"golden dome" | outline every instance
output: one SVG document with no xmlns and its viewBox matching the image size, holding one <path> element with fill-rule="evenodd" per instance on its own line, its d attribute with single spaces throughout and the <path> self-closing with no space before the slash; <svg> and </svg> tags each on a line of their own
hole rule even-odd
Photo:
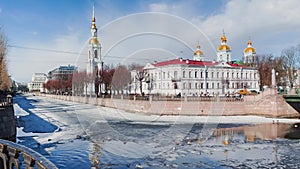
<svg viewBox="0 0 300 169">
<path fill-rule="evenodd" d="M 223 34 L 221 38 L 222 43 L 223 42 L 226 42 L 227 40 L 226 36 Z"/>
<path fill-rule="evenodd" d="M 194 53 L 194 57 L 196 55 L 200 55 L 201 56 L 205 54 L 200 50 L 201 47 L 199 43 L 196 47 L 196 49 Z"/>
<path fill-rule="evenodd" d="M 218 51 L 225 50 L 231 50 L 230 46 L 225 44 L 224 45 L 220 45 L 218 48 Z"/>
<path fill-rule="evenodd" d="M 200 50 L 196 50 L 194 53 L 194 55 L 200 55 L 200 56 L 205 54 Z"/>
<path fill-rule="evenodd" d="M 257 51 L 252 47 L 252 43 L 249 39 L 248 43 L 248 47 L 244 50 L 244 53 L 246 53 L 250 52 L 254 53 Z"/>
<path fill-rule="evenodd" d="M 217 50 L 219 51 L 226 50 L 226 51 L 231 50 L 230 46 L 228 45 L 227 45 L 226 41 L 227 43 L 227 39 L 224 32 L 223 33 L 223 34 L 220 39 L 221 39 L 221 45 L 219 46 Z"/>
<path fill-rule="evenodd" d="M 97 38 L 91 38 L 89 42 L 91 44 L 99 44 L 99 42 Z"/>
<path fill-rule="evenodd" d="M 246 53 L 250 52 L 255 53 L 257 51 L 252 47 L 248 47 L 243 51 Z"/>
</svg>

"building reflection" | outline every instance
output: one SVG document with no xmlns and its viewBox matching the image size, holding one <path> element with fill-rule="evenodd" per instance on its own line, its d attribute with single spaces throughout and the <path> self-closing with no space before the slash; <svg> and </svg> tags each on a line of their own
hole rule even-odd
<svg viewBox="0 0 300 169">
<path fill-rule="evenodd" d="M 215 129 L 213 133 L 213 137 L 216 137 L 221 138 L 222 144 L 226 145 L 230 145 L 230 140 L 235 136 L 243 136 L 247 142 L 254 142 L 258 140 L 262 140 L 267 141 L 274 140 L 278 138 L 287 138 L 292 133 L 298 133 L 297 130 L 298 125 L 296 124 L 284 124 L 282 123 L 278 124 L 270 123 L 266 123 L 264 124 L 248 125 L 236 127 L 226 128 L 219 128 Z M 297 134 L 292 135 L 297 136 Z"/>
<path fill-rule="evenodd" d="M 90 146 L 89 149 L 90 150 L 89 153 L 89 159 L 91 163 L 91 167 L 92 169 L 96 169 L 100 168 L 100 164 L 101 148 L 101 144 L 96 142 L 91 142 L 89 146 Z"/>
</svg>

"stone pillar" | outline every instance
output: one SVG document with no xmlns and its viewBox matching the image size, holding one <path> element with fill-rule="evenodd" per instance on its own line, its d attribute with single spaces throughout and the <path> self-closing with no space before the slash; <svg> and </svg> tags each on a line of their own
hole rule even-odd
<svg viewBox="0 0 300 169">
<path fill-rule="evenodd" d="M 271 88 L 276 88 L 276 75 L 274 67 L 272 70 L 271 82 L 272 82 L 271 86 L 272 84 Z"/>
</svg>

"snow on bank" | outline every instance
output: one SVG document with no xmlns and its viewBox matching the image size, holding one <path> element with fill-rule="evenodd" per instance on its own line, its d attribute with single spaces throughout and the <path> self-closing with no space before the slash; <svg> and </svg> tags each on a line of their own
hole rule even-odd
<svg viewBox="0 0 300 169">
<path fill-rule="evenodd" d="M 26 116 L 30 114 L 23 109 L 17 104 L 15 104 L 13 105 L 14 109 L 14 113 L 16 117 L 21 116 Z"/>
<path fill-rule="evenodd" d="M 133 123 L 153 123 L 151 124 L 160 123 L 184 124 L 199 123 L 222 123 L 227 124 L 231 123 L 242 124 L 246 124 L 267 123 L 296 123 L 300 122 L 300 119 L 296 119 L 274 118 L 270 118 L 259 116 L 250 115 L 248 116 L 189 116 L 167 115 L 151 115 L 125 112 L 125 111 L 112 108 L 104 107 L 98 107 L 98 115 L 109 121 L 111 120 L 120 121 L 130 121 Z M 80 114 L 80 111 L 76 111 Z M 91 106 L 93 105 L 88 105 Z"/>
</svg>

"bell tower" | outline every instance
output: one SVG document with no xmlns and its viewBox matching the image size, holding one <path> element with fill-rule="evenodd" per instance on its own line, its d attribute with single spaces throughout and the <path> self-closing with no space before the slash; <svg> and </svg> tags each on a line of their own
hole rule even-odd
<svg viewBox="0 0 300 169">
<path fill-rule="evenodd" d="M 86 85 L 86 89 L 85 94 L 88 95 L 99 95 L 99 91 L 100 79 L 101 79 L 100 75 L 102 68 L 102 64 L 103 62 L 101 54 L 101 45 L 98 39 L 97 34 L 97 30 L 95 14 L 94 6 L 93 4 L 92 16 L 91 33 L 91 37 L 89 41 L 88 52 L 88 60 L 86 72 L 88 77 L 89 81 Z"/>
<path fill-rule="evenodd" d="M 227 43 L 227 39 L 223 30 L 223 35 L 221 37 L 221 43 L 217 50 L 218 61 L 221 62 L 230 62 L 231 60 L 231 49 L 229 45 Z"/>
</svg>

